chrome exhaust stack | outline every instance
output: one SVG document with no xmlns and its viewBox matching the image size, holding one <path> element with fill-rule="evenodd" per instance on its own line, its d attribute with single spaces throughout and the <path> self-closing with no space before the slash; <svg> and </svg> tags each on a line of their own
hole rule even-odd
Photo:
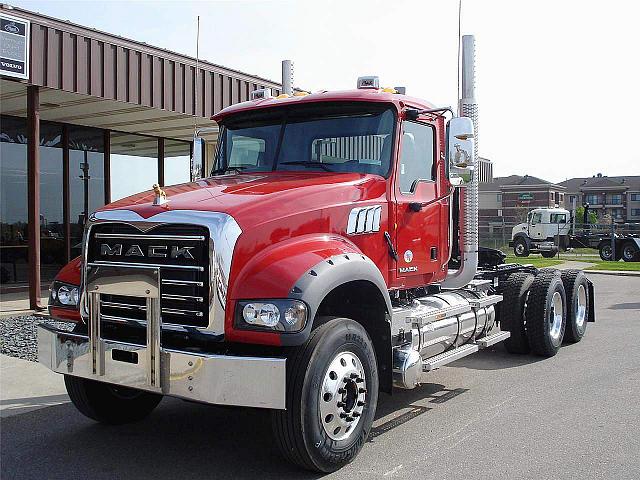
<svg viewBox="0 0 640 480">
<path fill-rule="evenodd" d="M 456 129 L 461 123 L 462 118 L 450 120 L 448 130 L 448 153 L 451 170 L 455 176 L 458 165 L 466 172 L 468 179 L 465 185 L 460 187 L 465 191 L 460 196 L 459 229 L 460 267 L 456 270 L 450 270 L 445 281 L 441 284 L 442 288 L 451 289 L 459 289 L 469 284 L 476 274 L 478 263 L 478 217 L 479 201 L 477 168 L 478 142 L 478 107 L 475 97 L 475 38 L 471 35 L 464 35 L 462 39 L 462 97 L 459 102 L 459 116 L 473 120 L 473 135 L 461 133 Z M 472 137 L 472 144 L 469 149 L 465 150 L 464 143 Z M 470 148 L 471 154 L 467 153 Z"/>
</svg>

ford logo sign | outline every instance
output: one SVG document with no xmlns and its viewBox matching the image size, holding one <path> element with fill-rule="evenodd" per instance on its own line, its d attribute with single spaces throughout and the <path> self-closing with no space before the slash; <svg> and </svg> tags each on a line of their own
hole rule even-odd
<svg viewBox="0 0 640 480">
<path fill-rule="evenodd" d="M 12 22 L 5 25 L 4 29 L 8 32 L 16 34 L 17 32 L 18 34 L 20 30 L 18 26 L 14 25 L 16 24 Z"/>
</svg>

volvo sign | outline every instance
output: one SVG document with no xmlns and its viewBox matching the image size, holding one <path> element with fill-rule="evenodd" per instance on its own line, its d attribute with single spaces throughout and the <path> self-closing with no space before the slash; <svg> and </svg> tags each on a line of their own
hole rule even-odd
<svg viewBox="0 0 640 480">
<path fill-rule="evenodd" d="M 30 22 L 25 20 L 2 13 L 0 16 L 0 75 L 28 80 L 29 76 L 29 40 Z"/>
</svg>

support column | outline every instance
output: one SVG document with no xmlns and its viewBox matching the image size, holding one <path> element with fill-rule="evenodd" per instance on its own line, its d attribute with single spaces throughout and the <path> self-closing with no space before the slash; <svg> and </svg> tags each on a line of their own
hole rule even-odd
<svg viewBox="0 0 640 480">
<path fill-rule="evenodd" d="M 111 203 L 111 191 L 110 168 L 110 140 L 111 136 L 109 130 L 105 130 L 104 133 L 103 147 L 104 163 L 104 198 L 105 204 Z"/>
<path fill-rule="evenodd" d="M 38 86 L 27 86 L 27 157 L 28 211 L 29 285 L 29 299 L 30 309 L 42 310 L 40 294 L 41 290 L 40 280 L 40 159 L 39 152 L 40 130 L 39 91 Z"/>
<path fill-rule="evenodd" d="M 68 125 L 64 124 L 63 127 L 63 138 L 62 142 L 63 150 L 63 224 L 65 243 L 65 261 L 66 263 L 70 261 L 71 249 L 71 238 L 70 215 L 70 170 L 69 147 L 69 130 Z"/>
<path fill-rule="evenodd" d="M 158 163 L 157 161 L 158 169 L 158 183 L 162 188 L 165 184 L 164 166 L 165 146 L 165 138 L 158 138 Z"/>
</svg>

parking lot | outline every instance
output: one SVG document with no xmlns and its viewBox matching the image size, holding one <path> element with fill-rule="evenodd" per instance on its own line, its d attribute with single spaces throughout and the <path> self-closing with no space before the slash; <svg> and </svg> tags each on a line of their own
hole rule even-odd
<svg viewBox="0 0 640 480">
<path fill-rule="evenodd" d="M 590 275 L 596 287 L 597 323 L 588 325 L 587 336 L 579 344 L 566 346 L 552 359 L 509 355 L 499 346 L 458 361 L 431 374 L 430 383 L 411 391 L 396 391 L 393 396 L 381 395 L 378 407 L 378 416 L 368 443 L 354 463 L 326 478 L 499 479 L 572 479 L 599 478 L 640 479 L 640 416 L 637 408 L 640 396 L 640 277 Z M 286 464 L 279 456 L 271 438 L 269 412 L 211 407 L 166 398 L 157 410 L 142 423 L 120 427 L 99 426 L 80 415 L 68 402 L 3 419 L 1 435 L 1 478 L 6 479 L 117 479 L 122 478 L 259 479 L 320 478 Z"/>
</svg>

